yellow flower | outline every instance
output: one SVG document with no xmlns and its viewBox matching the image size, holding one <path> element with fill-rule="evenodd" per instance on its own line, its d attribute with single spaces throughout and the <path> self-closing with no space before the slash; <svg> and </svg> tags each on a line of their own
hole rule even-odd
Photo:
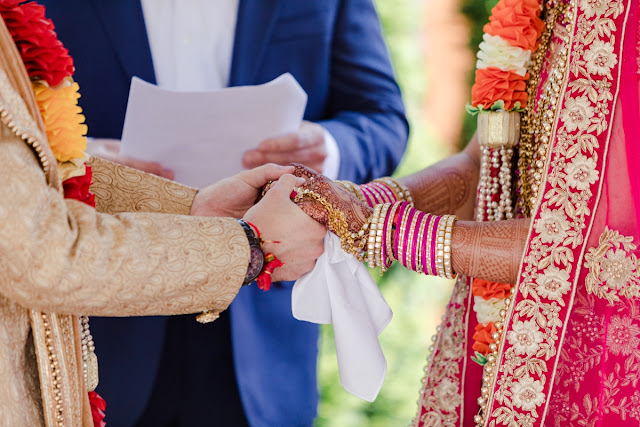
<svg viewBox="0 0 640 427">
<path fill-rule="evenodd" d="M 82 110 L 76 103 L 80 96 L 78 84 L 69 79 L 64 82 L 56 88 L 52 88 L 41 82 L 34 82 L 34 92 L 44 123 L 49 143 L 54 155 L 58 161 L 63 162 L 83 157 L 86 146 L 86 139 L 87 127 L 84 123 L 85 117 L 81 114 Z"/>
</svg>

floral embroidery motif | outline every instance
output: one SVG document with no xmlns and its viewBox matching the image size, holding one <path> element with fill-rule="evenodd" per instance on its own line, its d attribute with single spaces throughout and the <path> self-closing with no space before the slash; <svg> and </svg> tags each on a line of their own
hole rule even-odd
<svg viewBox="0 0 640 427">
<path fill-rule="evenodd" d="M 513 347 L 516 355 L 525 355 L 532 356 L 536 354 L 540 347 L 540 344 L 543 340 L 543 335 L 539 330 L 533 319 L 528 321 L 522 321 L 514 322 L 512 330 L 507 333 L 507 339 Z"/>
<path fill-rule="evenodd" d="M 581 131 L 587 130 L 595 113 L 595 110 L 587 96 L 577 96 L 579 97 L 567 99 L 566 106 L 562 113 L 562 118 L 565 123 L 567 131 L 572 132 L 578 129 Z"/>
<path fill-rule="evenodd" d="M 539 278 L 537 284 L 535 284 L 535 289 L 540 296 L 547 299 L 556 301 L 560 304 L 565 305 L 562 296 L 570 289 L 569 274 L 566 270 L 561 270 L 554 266 L 549 266 Z"/>
<path fill-rule="evenodd" d="M 585 243 L 586 232 L 591 224 L 604 153 L 608 143 L 608 131 L 615 98 L 619 62 L 618 53 L 621 48 L 619 34 L 624 25 L 626 0 L 577 0 L 569 13 L 575 16 L 573 40 L 561 48 L 572 52 L 567 62 L 570 75 L 558 116 L 545 185 L 527 251 L 523 260 L 522 275 L 514 296 L 513 310 L 509 315 L 493 394 L 489 406 L 487 425 L 525 425 L 538 426 L 545 423 L 543 410 L 550 393 L 556 360 L 562 350 L 561 335 L 570 310 L 567 301 L 580 270 L 575 263 Z M 616 287 L 637 265 L 622 261 L 615 248 L 601 250 L 595 284 L 611 276 L 607 291 L 616 294 L 624 292 Z M 635 327 L 621 323 L 611 339 L 637 337 Z M 581 360 L 574 362 L 582 367 L 574 372 L 582 376 L 593 364 Z M 627 351 L 621 343 L 618 352 Z M 560 84 L 553 91 L 563 90 Z"/>
<path fill-rule="evenodd" d="M 596 168 L 596 162 L 592 159 L 578 153 L 567 166 L 566 172 L 568 177 L 566 177 L 568 185 L 580 191 L 586 190 L 598 180 L 599 172 Z"/>
<path fill-rule="evenodd" d="M 620 301 L 620 297 L 632 298 L 640 296 L 640 261 L 632 251 L 636 250 L 636 246 L 633 242 L 633 237 L 626 237 L 621 235 L 616 231 L 606 227 L 600 238 L 598 247 L 591 248 L 585 256 L 585 267 L 590 270 L 586 280 L 586 288 L 589 292 L 612 303 Z"/>
<path fill-rule="evenodd" d="M 544 393 L 542 393 L 544 387 L 543 383 L 528 376 L 526 376 L 518 382 L 514 384 L 513 390 L 513 401 L 515 406 L 527 411 L 534 410 L 539 405 L 543 403 L 545 399 Z"/>
<path fill-rule="evenodd" d="M 633 351 L 639 347 L 640 339 L 638 336 L 640 333 L 640 327 L 632 322 L 631 317 L 613 316 L 610 323 L 606 342 L 610 352 L 615 355 L 621 354 L 625 356 L 630 355 Z"/>
</svg>

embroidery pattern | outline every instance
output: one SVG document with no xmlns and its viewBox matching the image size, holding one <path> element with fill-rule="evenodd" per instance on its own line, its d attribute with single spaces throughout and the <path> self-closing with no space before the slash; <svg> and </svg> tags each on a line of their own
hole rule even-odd
<svg viewBox="0 0 640 427">
<path fill-rule="evenodd" d="M 560 335 L 569 312 L 566 302 L 572 291 L 579 269 L 574 268 L 574 263 L 581 253 L 593 214 L 603 160 L 602 156 L 607 144 L 610 112 L 613 108 L 620 44 L 617 33 L 624 25 L 625 2 L 621 0 L 607 1 L 579 0 L 578 5 L 573 7 L 576 16 L 574 41 L 569 67 L 571 76 L 558 119 L 556 135 L 550 161 L 545 191 L 534 223 L 520 281 L 505 337 L 495 389 L 490 406 L 488 425 L 540 425 L 560 344 Z M 560 85 L 553 90 L 562 91 Z"/>
<path fill-rule="evenodd" d="M 466 277 L 459 277 L 455 285 L 451 299 L 439 331 L 436 344 L 431 357 L 431 361 L 425 369 L 426 374 L 422 382 L 426 385 L 420 400 L 418 417 L 412 424 L 418 426 L 439 426 L 452 427 L 458 425 L 462 400 L 461 386 L 462 364 L 465 358 L 466 334 L 466 324 L 465 319 L 468 303 L 470 285 Z"/>
<path fill-rule="evenodd" d="M 640 314 L 640 306 L 632 300 L 624 299 L 612 306 L 607 301 L 587 292 L 583 287 L 577 295 L 571 321 L 567 329 L 567 337 L 560 353 L 561 362 L 559 366 L 549 411 L 553 416 L 550 424 L 555 426 L 578 425 L 591 426 L 606 419 L 606 425 L 610 425 L 616 419 L 622 422 L 640 421 L 640 393 L 637 389 L 640 378 L 640 325 L 636 320 Z M 598 381 L 584 381 L 591 378 L 598 378 Z"/>
<path fill-rule="evenodd" d="M 616 231 L 606 227 L 600 237 L 598 247 L 591 248 L 585 256 L 585 261 L 584 265 L 589 271 L 586 281 L 586 288 L 588 293 L 607 300 L 611 304 L 620 301 L 620 297 L 635 298 L 640 296 L 640 262 L 635 254 L 629 252 L 635 251 L 637 247 L 633 242 L 633 237 L 626 237 L 621 235 Z"/>
</svg>

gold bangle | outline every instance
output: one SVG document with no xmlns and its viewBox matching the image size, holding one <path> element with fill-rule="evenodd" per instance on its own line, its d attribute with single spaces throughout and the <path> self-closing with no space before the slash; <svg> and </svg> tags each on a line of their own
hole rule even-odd
<svg viewBox="0 0 640 427">
<path fill-rule="evenodd" d="M 441 217 L 438 229 L 436 259 L 436 264 L 438 272 L 438 276 L 450 279 L 454 278 L 451 265 L 451 241 L 453 224 L 457 218 L 453 215 L 445 215 Z"/>
<path fill-rule="evenodd" d="M 410 221 L 408 225 L 408 230 L 407 249 L 405 249 L 407 256 L 406 255 L 407 263 L 407 268 L 413 270 L 412 266 L 413 264 L 412 262 L 414 254 L 413 240 L 415 236 L 417 221 L 420 215 L 419 211 L 415 210 L 413 216 Z"/>
<path fill-rule="evenodd" d="M 390 187 L 394 193 L 398 201 L 408 201 L 413 207 L 413 199 L 410 192 L 408 188 L 398 180 L 394 178 L 390 177 L 385 177 L 374 180 L 374 182 L 378 181 L 383 183 Z"/>
<path fill-rule="evenodd" d="M 376 260 L 375 259 L 375 246 L 377 233 L 378 221 L 382 205 L 377 204 L 374 208 L 374 210 L 370 220 L 369 233 L 368 241 L 367 246 L 367 263 L 370 268 L 374 268 Z"/>
<path fill-rule="evenodd" d="M 448 215 L 445 230 L 444 251 L 444 255 L 443 264 L 445 277 L 449 279 L 454 279 L 455 275 L 453 274 L 451 260 L 451 256 L 452 234 L 453 226 L 457 218 L 452 215 Z"/>
<path fill-rule="evenodd" d="M 360 189 L 358 185 L 350 181 L 342 180 L 333 181 L 341 186 L 346 190 L 355 195 L 358 199 L 364 203 L 367 203 L 365 198 Z"/>
<path fill-rule="evenodd" d="M 388 202 L 382 205 L 378 219 L 378 223 L 376 235 L 375 248 L 375 258 L 376 266 L 382 267 L 382 253 L 384 242 L 382 241 L 384 232 L 384 221 L 385 217 L 390 205 Z"/>
<path fill-rule="evenodd" d="M 387 225 L 386 234 L 386 255 L 390 265 L 392 262 L 397 260 L 393 253 L 393 220 L 397 211 L 399 207 L 403 202 L 397 202 L 392 205 L 388 214 L 389 220 Z M 387 269 L 389 268 L 386 264 L 385 267 Z"/>
</svg>

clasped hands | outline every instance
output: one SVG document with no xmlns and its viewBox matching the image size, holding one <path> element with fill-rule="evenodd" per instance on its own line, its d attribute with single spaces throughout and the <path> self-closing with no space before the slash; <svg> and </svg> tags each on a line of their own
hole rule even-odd
<svg viewBox="0 0 640 427">
<path fill-rule="evenodd" d="M 209 216 L 242 218 L 255 225 L 259 229 L 264 241 L 263 248 L 265 252 L 271 252 L 283 262 L 283 266 L 275 270 L 272 277 L 274 281 L 295 280 L 312 269 L 317 258 L 324 252 L 323 240 L 327 229 L 338 233 L 337 227 L 344 227 L 356 235 L 371 214 L 371 209 L 343 188 L 325 177 L 302 165 L 282 166 L 268 164 L 254 169 L 245 171 L 200 190 L 193 201 L 191 214 L 197 216 Z M 324 203 L 316 199 L 297 196 L 305 190 L 321 196 Z M 332 221 L 332 212 L 342 218 L 342 223 Z M 262 189 L 269 183 L 267 192 Z M 297 206 L 291 198 L 298 200 Z M 260 200 L 255 203 L 262 193 Z"/>
</svg>

